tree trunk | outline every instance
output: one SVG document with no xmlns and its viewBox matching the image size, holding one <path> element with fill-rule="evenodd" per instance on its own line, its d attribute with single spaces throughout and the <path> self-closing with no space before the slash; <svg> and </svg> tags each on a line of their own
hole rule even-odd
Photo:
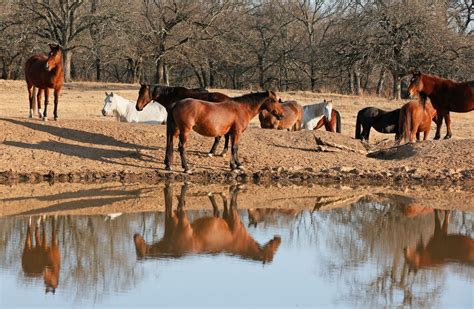
<svg viewBox="0 0 474 309">
<path fill-rule="evenodd" d="M 382 68 L 381 71 L 379 80 L 377 86 L 376 94 L 377 96 L 381 96 L 382 94 L 384 84 L 386 76 L 386 72 L 385 68 Z"/>
<path fill-rule="evenodd" d="M 155 83 L 160 84 L 162 84 L 163 80 L 163 62 L 164 62 L 162 58 L 160 56 L 156 62 L 156 70 L 155 79 Z"/>
<path fill-rule="evenodd" d="M 356 95 L 360 95 L 361 93 L 361 87 L 360 70 L 358 69 L 357 68 L 354 72 L 354 94 Z"/>
<path fill-rule="evenodd" d="M 392 98 L 396 100 L 400 100 L 401 98 L 401 79 L 399 75 L 397 73 L 393 72 L 392 74 L 393 78 L 393 85 Z"/>
<path fill-rule="evenodd" d="M 264 87 L 264 72 L 263 61 L 263 57 L 259 55 L 257 56 L 258 60 L 258 65 L 259 81 L 259 85 L 262 90 Z"/>
<path fill-rule="evenodd" d="M 200 66 L 202 67 L 200 69 L 203 83 L 202 87 L 204 88 L 208 88 L 209 84 L 208 82 L 207 73 L 204 67 Z"/>
<path fill-rule="evenodd" d="M 95 61 L 96 73 L 96 81 L 101 81 L 101 61 L 99 57 L 96 57 Z"/>
<path fill-rule="evenodd" d="M 169 67 L 163 60 L 163 81 L 166 86 L 168 86 L 170 85 L 169 78 L 170 76 Z"/>
<path fill-rule="evenodd" d="M 71 76 L 72 66 L 71 61 L 72 63 L 72 51 L 70 50 L 65 49 L 63 52 L 63 54 L 64 68 L 63 66 L 64 76 L 65 82 L 70 82 L 71 80 Z"/>
<path fill-rule="evenodd" d="M 354 93 L 354 75 L 352 74 L 352 70 L 350 70 L 348 71 L 349 79 L 349 94 L 353 95 Z"/>
<path fill-rule="evenodd" d="M 214 88 L 215 86 L 215 82 L 214 67 L 212 61 L 209 61 L 209 86 L 210 88 Z"/>
</svg>

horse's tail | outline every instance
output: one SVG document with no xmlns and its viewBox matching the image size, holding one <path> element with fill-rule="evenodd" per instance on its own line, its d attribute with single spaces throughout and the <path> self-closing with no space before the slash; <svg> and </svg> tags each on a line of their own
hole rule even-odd
<svg viewBox="0 0 474 309">
<path fill-rule="evenodd" d="M 405 142 L 409 139 L 411 131 L 411 125 L 412 125 L 411 121 L 411 117 L 409 117 L 408 113 L 407 108 L 403 108 L 400 110 L 399 123 L 399 134 L 400 140 L 404 140 Z"/>
<path fill-rule="evenodd" d="M 337 133 L 341 133 L 342 129 L 341 117 L 339 112 L 335 110 L 334 109 L 336 116 L 336 131 Z"/>
<path fill-rule="evenodd" d="M 175 105 L 173 103 L 173 107 L 168 109 L 167 120 L 166 118 L 167 136 L 166 147 L 165 160 L 165 164 L 167 169 L 171 169 L 172 160 L 173 152 L 173 147 L 174 135 L 176 128 L 176 124 L 173 115 L 173 110 Z"/>
<path fill-rule="evenodd" d="M 361 131 L 361 126 L 362 128 L 361 121 L 361 116 L 362 118 L 360 111 L 357 115 L 356 121 L 355 132 L 355 139 L 358 139 L 362 140 Z"/>
</svg>

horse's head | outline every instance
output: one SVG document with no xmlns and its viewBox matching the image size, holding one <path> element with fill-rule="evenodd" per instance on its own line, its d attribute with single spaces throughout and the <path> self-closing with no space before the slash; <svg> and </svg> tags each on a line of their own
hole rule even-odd
<svg viewBox="0 0 474 309">
<path fill-rule="evenodd" d="M 47 61 L 46 62 L 45 68 L 47 71 L 51 71 L 55 68 L 60 64 L 62 64 L 62 48 L 60 45 L 56 44 L 49 44 L 50 50 Z"/>
<path fill-rule="evenodd" d="M 423 241 L 424 240 L 420 239 L 415 249 L 413 250 L 414 249 L 408 247 L 404 249 L 405 262 L 406 262 L 408 266 L 409 272 L 413 271 L 416 273 L 420 267 L 420 264 L 422 257 L 424 249 Z"/>
<path fill-rule="evenodd" d="M 262 109 L 264 109 L 271 113 L 273 115 L 279 120 L 283 119 L 284 113 L 284 111 L 281 105 L 281 103 L 277 100 L 276 95 L 273 91 L 266 91 L 267 98 L 262 105 Z"/>
<path fill-rule="evenodd" d="M 249 227 L 253 225 L 255 226 L 253 227 L 257 227 L 257 224 L 262 221 L 261 215 L 258 209 L 250 208 L 246 211 L 248 212 L 248 217 L 249 221 L 248 225 Z"/>
<path fill-rule="evenodd" d="M 102 111 L 103 116 L 111 115 L 110 114 L 113 109 L 113 101 L 114 103 L 113 96 L 113 92 L 109 93 L 105 92 L 106 97 L 105 97 L 104 101 L 104 105 Z"/>
<path fill-rule="evenodd" d="M 280 244 L 281 244 L 281 237 L 279 236 L 274 236 L 274 238 L 267 243 L 263 248 L 262 253 L 262 260 L 263 264 L 267 263 L 272 262 L 274 255 L 278 249 Z"/>
<path fill-rule="evenodd" d="M 144 107 L 148 104 L 154 99 L 153 96 L 151 88 L 152 88 L 150 85 L 146 84 L 140 84 L 141 86 L 139 92 L 139 94 L 136 105 L 136 110 L 138 111 L 142 111 Z"/>
<path fill-rule="evenodd" d="M 421 80 L 421 72 L 419 71 L 417 71 L 412 73 L 412 77 L 411 77 L 409 86 L 408 87 L 408 92 L 411 97 L 416 95 L 417 93 L 421 92 L 423 88 L 423 84 Z"/>
</svg>

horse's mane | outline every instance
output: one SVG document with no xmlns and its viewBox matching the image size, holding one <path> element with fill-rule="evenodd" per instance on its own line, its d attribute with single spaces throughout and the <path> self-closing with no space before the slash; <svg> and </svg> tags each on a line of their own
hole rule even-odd
<svg viewBox="0 0 474 309">
<path fill-rule="evenodd" d="M 232 101 L 237 101 L 235 102 L 250 104 L 250 105 L 259 103 L 265 98 L 270 98 L 270 92 L 266 91 L 267 92 L 258 92 L 247 94 L 241 95 L 243 96 L 234 97 L 233 96 Z"/>
</svg>

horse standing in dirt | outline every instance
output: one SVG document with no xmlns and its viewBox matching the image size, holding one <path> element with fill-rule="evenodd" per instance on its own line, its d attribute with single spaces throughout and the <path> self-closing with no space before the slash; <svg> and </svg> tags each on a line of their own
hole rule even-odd
<svg viewBox="0 0 474 309">
<path fill-rule="evenodd" d="M 423 132 L 424 133 L 423 140 L 426 140 L 429 134 L 431 127 L 431 122 L 436 120 L 436 111 L 428 100 L 424 105 L 417 101 L 411 101 L 402 106 L 399 117 L 399 132 L 400 140 L 408 141 L 413 144 L 416 135 L 417 141 L 420 141 L 420 133 Z"/>
<path fill-rule="evenodd" d="M 165 107 L 168 113 L 170 112 L 175 102 L 188 98 L 192 98 L 209 102 L 223 102 L 228 100 L 231 98 L 219 92 L 209 92 L 205 89 L 200 88 L 190 89 L 183 87 L 175 87 L 155 85 L 141 84 L 136 105 L 136 111 L 142 111 L 145 106 L 151 102 L 154 101 L 158 102 Z M 217 136 L 208 155 L 211 156 L 215 155 L 219 143 L 222 136 Z M 229 135 L 225 135 L 225 143 L 224 148 L 220 155 L 223 156 L 228 152 Z"/>
<path fill-rule="evenodd" d="M 415 94 L 419 94 L 421 100 L 425 103 L 428 96 L 433 106 L 437 112 L 437 117 L 436 121 L 437 127 L 435 136 L 435 140 L 439 139 L 441 135 L 441 125 L 442 127 L 443 117 L 447 127 L 447 133 L 444 139 L 448 139 L 452 137 L 450 116 L 449 111 L 462 113 L 474 110 L 474 81 L 464 82 L 456 82 L 431 75 L 423 74 L 419 72 L 413 72 L 408 89 L 410 96 L 414 96 Z"/>
<path fill-rule="evenodd" d="M 176 102 L 168 114 L 167 127 L 167 140 L 165 161 L 166 169 L 171 171 L 171 166 L 173 162 L 173 146 L 174 138 L 179 136 L 179 150 L 181 158 L 182 166 L 186 172 L 190 172 L 187 162 L 185 148 L 190 132 L 193 130 L 204 136 L 215 137 L 230 134 L 231 142 L 231 154 L 230 166 L 231 170 L 240 169 L 244 169 L 238 157 L 238 145 L 241 134 L 245 131 L 251 119 L 264 109 L 272 113 L 280 121 L 283 117 L 283 112 L 280 103 L 277 101 L 275 93 L 270 91 L 247 94 L 239 97 L 233 98 L 225 102 L 215 103 L 193 99 L 186 99 Z"/>
<path fill-rule="evenodd" d="M 372 127 L 379 133 L 391 134 L 395 134 L 395 140 L 399 140 L 399 119 L 400 109 L 393 110 L 388 112 L 374 107 L 366 107 L 358 112 L 356 122 L 355 134 L 355 138 L 364 141 L 368 141 L 369 139 L 370 131 Z"/>
<path fill-rule="evenodd" d="M 340 133 L 342 132 L 342 126 L 340 113 L 335 109 L 332 109 L 331 116 L 330 120 L 328 121 L 325 115 L 319 121 L 314 129 L 315 130 L 319 129 L 320 128 L 324 125 L 326 131 Z"/>
<path fill-rule="evenodd" d="M 55 44 L 50 44 L 49 46 L 51 50 L 47 57 L 41 53 L 33 56 L 28 59 L 25 65 L 25 76 L 29 97 L 30 108 L 29 117 L 33 118 L 33 113 L 35 97 L 35 88 L 38 88 L 37 99 L 37 103 L 39 116 L 43 118 L 43 120 L 47 121 L 47 109 L 49 101 L 49 89 L 54 89 L 54 119 L 58 120 L 58 105 L 59 95 L 64 83 L 62 47 Z M 44 107 L 44 112 L 41 116 L 41 95 L 44 91 L 45 98 Z"/>
<path fill-rule="evenodd" d="M 317 103 L 304 106 L 304 112 L 302 128 L 308 130 L 312 130 L 316 127 L 320 120 L 325 116 L 328 121 L 331 121 L 332 108 L 332 104 L 325 100 L 321 103 Z"/>
<path fill-rule="evenodd" d="M 197 219 L 190 223 L 187 218 L 184 208 L 187 185 L 183 185 L 180 195 L 178 199 L 179 203 L 176 210 L 172 211 L 172 194 L 171 189 L 168 184 L 164 189 L 165 197 L 165 223 L 164 234 L 161 240 L 151 245 L 146 244 L 141 235 L 135 233 L 134 238 L 135 247 L 138 258 L 150 257 L 155 258 L 178 258 L 193 254 L 214 254 L 223 253 L 265 263 L 271 262 L 281 242 L 280 237 L 276 236 L 264 245 L 259 245 L 248 232 L 241 220 L 237 211 L 237 198 L 238 188 L 232 186 L 230 190 L 231 198 L 230 209 L 227 204 L 227 200 L 223 195 L 223 213 L 221 218 L 214 198 L 211 194 L 209 197 L 213 206 L 214 216 L 202 217 Z"/>
<path fill-rule="evenodd" d="M 39 219 L 40 222 L 37 222 L 35 228 L 35 243 L 33 246 L 33 235 L 31 217 L 28 224 L 26 238 L 22 256 L 22 268 L 25 274 L 25 275 L 35 277 L 43 274 L 44 282 L 46 286 L 46 293 L 51 292 L 54 294 L 59 282 L 60 264 L 61 260 L 60 253 L 56 236 L 56 229 L 54 217 L 52 218 L 51 225 L 51 242 L 49 246 L 47 243 L 44 219 Z M 40 229 L 39 224 L 41 221 L 42 233 L 42 237 L 40 234 Z"/>
<path fill-rule="evenodd" d="M 275 129 L 282 130 L 297 131 L 301 130 L 304 111 L 303 107 L 295 101 L 289 101 L 283 102 L 279 99 L 283 112 L 283 119 L 279 120 L 271 113 L 265 110 L 261 111 L 259 114 L 259 120 L 262 128 Z"/>
<path fill-rule="evenodd" d="M 445 210 L 445 215 L 442 227 L 439 216 L 439 210 L 435 210 L 434 213 L 435 226 L 433 235 L 425 247 L 421 241 L 414 250 L 410 248 L 405 248 L 405 260 L 409 267 L 409 271 L 416 271 L 421 268 L 425 268 L 434 267 L 445 264 L 449 262 L 466 263 L 464 264 L 474 265 L 474 240 L 467 236 L 459 234 L 448 234 L 448 228 L 450 211 Z"/>
<path fill-rule="evenodd" d="M 132 123 L 142 123 L 165 124 L 167 117 L 167 111 L 162 105 L 156 102 L 149 104 L 140 112 L 136 110 L 134 102 L 124 98 L 116 94 L 105 92 L 104 106 L 101 113 L 105 116 L 112 114 L 116 117 L 117 121 Z"/>
</svg>

